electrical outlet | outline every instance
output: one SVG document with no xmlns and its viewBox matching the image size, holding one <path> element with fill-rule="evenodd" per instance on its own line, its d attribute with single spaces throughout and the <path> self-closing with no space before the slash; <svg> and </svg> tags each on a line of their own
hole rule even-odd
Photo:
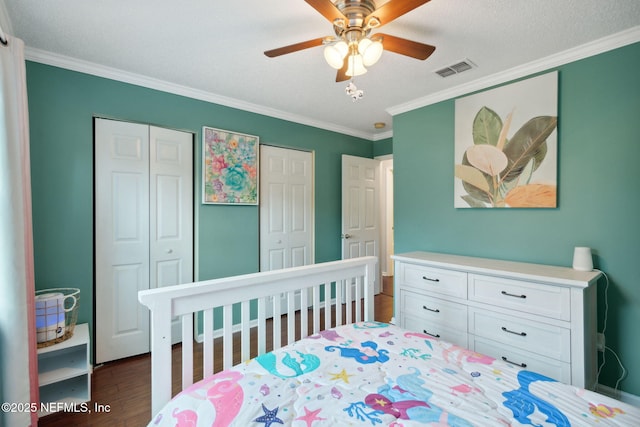
<svg viewBox="0 0 640 427">
<path fill-rule="evenodd" d="M 600 333 L 597 333 L 597 340 L 596 347 L 597 345 L 597 350 L 601 352 L 604 352 L 605 348 L 605 338 L 604 334 Z"/>
</svg>

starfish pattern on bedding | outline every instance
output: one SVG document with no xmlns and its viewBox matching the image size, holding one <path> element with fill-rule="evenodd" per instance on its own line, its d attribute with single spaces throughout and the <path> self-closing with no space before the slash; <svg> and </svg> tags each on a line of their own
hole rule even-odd
<svg viewBox="0 0 640 427">
<path fill-rule="evenodd" d="M 321 412 L 322 408 L 317 409 L 313 411 L 310 411 L 306 406 L 303 408 L 305 412 L 305 415 L 294 419 L 297 421 L 298 420 L 304 421 L 306 423 L 307 427 L 311 427 L 312 423 L 315 421 L 319 421 L 326 420 L 326 418 L 318 417 L 316 416 Z"/>
<path fill-rule="evenodd" d="M 346 370 L 342 368 L 342 371 L 334 374 L 330 372 L 331 376 L 330 380 L 337 380 L 342 379 L 345 383 L 349 383 L 349 377 L 354 375 L 347 374 Z"/>
<path fill-rule="evenodd" d="M 262 408 L 265 414 L 259 417 L 254 420 L 256 422 L 264 423 L 266 427 L 270 427 L 274 423 L 284 424 L 284 422 L 276 416 L 279 409 L 279 406 L 271 410 L 267 408 L 263 403 Z"/>
</svg>

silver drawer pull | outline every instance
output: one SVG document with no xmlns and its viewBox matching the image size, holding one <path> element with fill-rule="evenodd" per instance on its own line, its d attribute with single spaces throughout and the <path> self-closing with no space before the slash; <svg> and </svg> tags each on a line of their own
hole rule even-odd
<svg viewBox="0 0 640 427">
<path fill-rule="evenodd" d="M 425 330 L 423 330 L 423 334 L 424 333 L 428 335 L 432 336 L 436 338 L 440 338 L 440 335 L 438 334 L 433 334 Z"/>
<path fill-rule="evenodd" d="M 526 295 L 522 295 L 512 294 L 505 291 L 501 291 L 501 294 L 507 296 L 519 298 L 525 299 L 527 297 Z"/>
<path fill-rule="evenodd" d="M 433 312 L 438 313 L 441 311 L 438 309 L 433 309 L 426 307 L 428 306 L 423 305 L 423 309 Z"/>
<path fill-rule="evenodd" d="M 502 356 L 502 360 L 510 364 L 521 367 L 521 368 L 525 368 L 528 366 L 524 363 L 518 363 L 511 361 L 506 357 Z"/>
<path fill-rule="evenodd" d="M 430 278 L 426 276 L 422 276 L 423 280 L 425 280 L 434 282 L 438 282 L 441 281 L 437 278 Z"/>
<path fill-rule="evenodd" d="M 501 327 L 502 331 L 513 334 L 521 336 L 523 336 L 523 337 L 527 335 L 526 332 L 516 332 L 508 329 L 505 327 Z"/>
</svg>

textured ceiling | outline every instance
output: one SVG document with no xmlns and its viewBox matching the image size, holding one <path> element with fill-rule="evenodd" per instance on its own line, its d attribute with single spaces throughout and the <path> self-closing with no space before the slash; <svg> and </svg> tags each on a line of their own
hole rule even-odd
<svg viewBox="0 0 640 427">
<path fill-rule="evenodd" d="M 194 92 L 195 96 L 315 126 L 376 140 L 390 135 L 392 114 L 418 106 L 443 93 L 459 95 L 479 84 L 500 83 L 499 78 L 518 77 L 517 70 L 536 62 L 556 65 L 567 59 L 557 59 L 559 53 L 588 52 L 591 45 L 625 44 L 640 41 L 640 0 L 434 0 L 382 27 L 381 32 L 434 45 L 438 48 L 429 59 L 421 61 L 388 52 L 365 75 L 354 78 L 356 85 L 365 92 L 364 98 L 354 103 L 345 93 L 346 82 L 335 83 L 335 71 L 324 62 L 321 46 L 276 58 L 267 58 L 262 51 L 302 41 L 333 34 L 332 25 L 303 0 L 186 1 L 146 0 L 119 1 L 115 0 L 1 0 L 9 20 L 7 32 L 23 39 L 27 47 L 27 58 L 105 74 L 104 69 L 117 76 L 120 71 L 131 80 L 181 93 Z M 467 58 L 477 66 L 471 70 L 445 79 L 433 71 Z M 374 122 L 385 122 L 389 125 L 380 131 L 373 128 Z"/>
</svg>

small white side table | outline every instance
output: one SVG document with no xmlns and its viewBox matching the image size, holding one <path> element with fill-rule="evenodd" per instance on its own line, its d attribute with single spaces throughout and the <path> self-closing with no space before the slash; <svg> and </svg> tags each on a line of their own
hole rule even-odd
<svg viewBox="0 0 640 427">
<path fill-rule="evenodd" d="M 87 323 L 76 325 L 73 336 L 69 339 L 60 343 L 38 349 L 38 373 L 40 402 L 44 404 L 58 402 L 73 404 L 88 402 L 91 398 L 91 374 L 89 346 L 90 341 Z M 38 412 L 40 417 L 50 412 Z"/>
</svg>

